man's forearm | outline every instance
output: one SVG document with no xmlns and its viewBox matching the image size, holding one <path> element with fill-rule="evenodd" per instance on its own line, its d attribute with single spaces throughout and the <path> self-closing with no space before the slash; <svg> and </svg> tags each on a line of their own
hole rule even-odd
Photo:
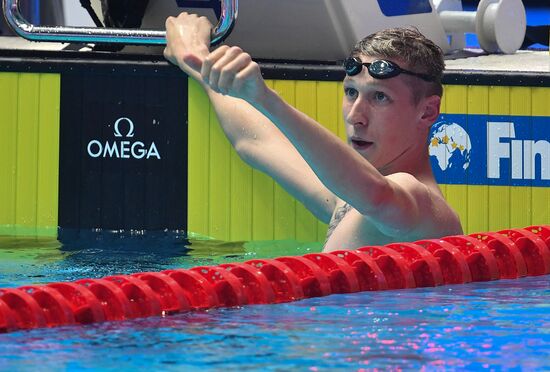
<svg viewBox="0 0 550 372">
<path fill-rule="evenodd" d="M 267 89 L 265 95 L 253 104 L 256 109 L 272 121 L 291 142 L 325 185 L 339 197 L 353 204 L 367 204 L 373 204 L 380 199 L 379 193 L 384 191 L 386 184 L 385 178 L 364 158 L 327 129 L 303 113 L 288 104 L 271 89 Z M 369 205 L 363 205 L 367 209 Z"/>
</svg>

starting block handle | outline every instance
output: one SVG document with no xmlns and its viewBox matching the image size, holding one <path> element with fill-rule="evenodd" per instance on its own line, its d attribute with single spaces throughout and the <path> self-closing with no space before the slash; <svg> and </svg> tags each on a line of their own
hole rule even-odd
<svg viewBox="0 0 550 372">
<path fill-rule="evenodd" d="M 22 15 L 20 11 L 20 0 L 3 0 L 3 13 L 9 25 L 19 36 L 32 41 L 71 43 L 131 44 L 136 45 L 166 45 L 166 32 L 158 30 L 125 29 L 55 26 L 40 26 L 29 23 Z M 211 45 L 219 44 L 230 34 L 234 26 L 238 13 L 238 0 L 221 0 L 221 12 L 218 24 L 213 28 L 211 39 Z"/>
</svg>

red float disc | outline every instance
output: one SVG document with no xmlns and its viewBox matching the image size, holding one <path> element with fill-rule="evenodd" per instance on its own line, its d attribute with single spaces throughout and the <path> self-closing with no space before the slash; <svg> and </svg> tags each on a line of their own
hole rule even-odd
<svg viewBox="0 0 550 372">
<path fill-rule="evenodd" d="M 453 245 L 443 240 L 434 239 L 416 241 L 415 243 L 427 249 L 438 261 L 442 272 L 443 278 L 445 284 L 459 284 L 471 282 L 472 278 L 468 264 L 465 255 L 457 248 Z"/>
<path fill-rule="evenodd" d="M 185 294 L 192 309 L 205 309 L 220 306 L 220 302 L 213 285 L 197 272 L 189 270 L 179 269 L 174 270 L 166 270 L 162 272 L 176 281 Z"/>
<path fill-rule="evenodd" d="M 439 286 L 444 283 L 442 272 L 438 262 L 434 256 L 431 253 L 421 246 L 411 243 L 392 243 L 385 246 L 399 253 L 404 257 L 413 273 L 417 287 L 428 287 Z"/>
<path fill-rule="evenodd" d="M 498 232 L 512 239 L 519 249 L 526 263 L 528 272 L 530 276 L 544 275 L 550 273 L 550 250 L 540 236 L 524 229 L 511 229 Z"/>
<path fill-rule="evenodd" d="M 360 291 L 375 291 L 389 289 L 384 274 L 373 258 L 364 252 L 345 250 L 331 251 L 330 253 L 346 261 L 354 270 L 359 283 Z"/>
<path fill-rule="evenodd" d="M 190 309 L 190 305 L 184 292 L 175 280 L 168 276 L 162 273 L 148 272 L 144 273 L 139 273 L 132 275 L 146 283 L 150 287 L 160 300 L 162 314 L 171 314 L 183 311 L 186 311 Z"/>
<path fill-rule="evenodd" d="M 523 229 L 526 230 L 530 232 L 540 236 L 543 240 L 548 248 L 550 249 L 550 226 L 541 225 L 538 225 L 534 226 L 530 226 Z"/>
<path fill-rule="evenodd" d="M 281 262 L 288 266 L 297 276 L 302 288 L 305 297 L 307 298 L 325 296 L 331 294 L 331 287 L 329 279 L 326 273 L 316 264 L 300 256 L 288 256 L 284 257 L 276 258 L 276 260 Z"/>
<path fill-rule="evenodd" d="M 17 289 L 0 289 L 0 300 L 4 302 L 11 310 L 16 319 L 17 328 L 22 329 L 29 329 L 45 327 L 47 326 L 47 322 L 41 307 L 34 298 L 24 291 Z"/>
<path fill-rule="evenodd" d="M 104 321 L 105 317 L 101 304 L 97 297 L 85 286 L 80 285 L 73 283 L 61 282 L 63 283 L 52 283 L 47 285 L 47 287 L 51 287 L 61 294 L 67 301 L 74 315 L 76 322 L 83 324 Z"/>
<path fill-rule="evenodd" d="M 373 258 L 384 274 L 389 289 L 415 288 L 416 286 L 415 280 L 412 271 L 410 270 L 406 261 L 400 254 L 389 248 L 381 246 L 368 246 L 357 249 L 359 251 L 369 255 Z"/>
<path fill-rule="evenodd" d="M 220 306 L 229 307 L 239 306 L 247 304 L 247 298 L 240 281 L 235 275 L 222 268 L 214 266 L 205 266 L 193 268 L 190 270 L 197 272 L 213 285 L 220 303 Z"/>
<path fill-rule="evenodd" d="M 513 241 L 504 235 L 495 233 L 478 233 L 469 235 L 479 240 L 486 244 L 493 253 L 497 261 L 501 279 L 511 279 L 527 276 L 527 268 L 526 263 L 519 249 Z"/>
<path fill-rule="evenodd" d="M 351 293 L 359 291 L 359 284 L 353 268 L 344 260 L 338 256 L 327 253 L 316 253 L 312 254 L 307 254 L 302 257 L 308 259 L 317 265 L 326 273 L 330 280 L 332 293 Z"/>
<path fill-rule="evenodd" d="M 442 238 L 442 239 L 458 248 L 466 257 L 472 277 L 472 281 L 486 281 L 499 279 L 500 275 L 496 258 L 490 249 L 485 244 L 478 240 L 469 236 L 452 236 Z"/>
<path fill-rule="evenodd" d="M 252 266 L 241 263 L 230 263 L 220 265 L 218 266 L 226 269 L 238 278 L 240 279 L 243 290 L 245 293 L 249 304 L 266 304 L 273 303 L 275 299 L 275 295 L 269 281 L 261 271 L 252 267 Z"/>
<path fill-rule="evenodd" d="M 116 285 L 109 281 L 101 279 L 82 279 L 75 282 L 75 283 L 89 290 L 98 300 L 103 311 L 104 317 L 107 320 L 124 320 L 138 317 L 139 315 L 134 313 L 131 306 L 128 298 L 119 286 Z"/>
<path fill-rule="evenodd" d="M 46 319 L 46 323 L 47 327 L 51 327 L 65 325 L 71 325 L 76 323 L 75 318 L 70 305 L 60 293 L 54 289 L 47 286 L 32 286 L 19 287 L 20 290 L 25 292 L 33 297 L 42 309 L 44 315 Z"/>
<path fill-rule="evenodd" d="M 271 259 L 259 259 L 247 261 L 245 263 L 259 269 L 267 278 L 270 282 L 275 296 L 275 302 L 277 303 L 294 301 L 304 298 L 304 294 L 297 275 L 286 265 L 282 262 Z"/>
<path fill-rule="evenodd" d="M 0 299 L 0 333 L 8 332 L 16 330 L 17 328 L 16 316 L 7 304 Z"/>
<path fill-rule="evenodd" d="M 158 297 L 146 283 L 136 278 L 129 275 L 117 275 L 113 276 L 109 276 L 102 279 L 112 282 L 121 289 L 129 300 L 132 313 L 138 317 L 144 317 L 161 315 L 162 313 L 160 301 Z"/>
</svg>

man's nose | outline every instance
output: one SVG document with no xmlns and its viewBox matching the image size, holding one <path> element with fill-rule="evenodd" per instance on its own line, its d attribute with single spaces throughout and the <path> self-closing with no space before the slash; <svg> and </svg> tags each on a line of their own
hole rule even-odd
<svg viewBox="0 0 550 372">
<path fill-rule="evenodd" d="M 368 124 L 368 117 L 364 105 L 356 101 L 352 106 L 348 114 L 346 119 L 348 123 L 354 126 L 363 126 Z"/>
</svg>

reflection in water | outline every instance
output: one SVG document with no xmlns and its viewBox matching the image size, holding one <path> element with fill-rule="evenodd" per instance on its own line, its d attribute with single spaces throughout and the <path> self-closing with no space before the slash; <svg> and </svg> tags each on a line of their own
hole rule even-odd
<svg viewBox="0 0 550 372">
<path fill-rule="evenodd" d="M 225 242 L 194 234 L 189 234 L 179 231 L 157 232 L 133 231 L 81 230 L 61 229 L 57 238 L 35 238 L 0 236 L 0 287 L 10 287 L 48 282 L 71 281 L 83 278 L 95 278 L 118 274 L 128 274 L 138 272 L 211 265 L 260 258 L 268 258 L 286 255 L 298 255 L 321 251 L 321 243 L 306 243 L 290 240 L 246 242 Z"/>
</svg>

